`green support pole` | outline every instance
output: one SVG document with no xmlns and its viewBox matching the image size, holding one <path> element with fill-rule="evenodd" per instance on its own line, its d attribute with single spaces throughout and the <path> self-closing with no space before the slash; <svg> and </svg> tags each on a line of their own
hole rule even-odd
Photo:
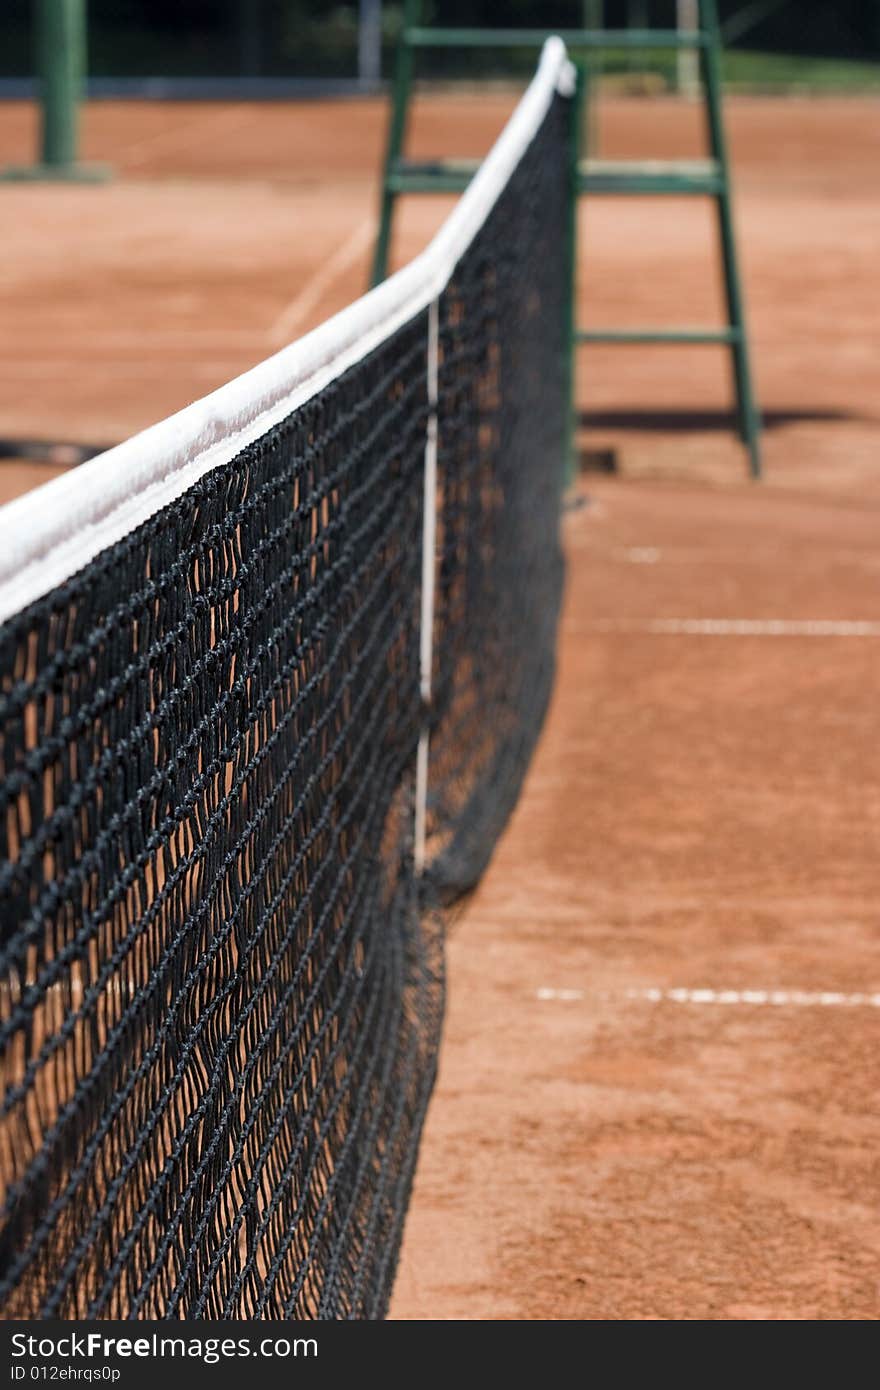
<svg viewBox="0 0 880 1390">
<path fill-rule="evenodd" d="M 749 362 L 744 305 L 737 264 L 730 191 L 729 161 L 721 111 L 721 79 L 719 59 L 720 38 L 715 0 L 701 0 L 703 26 L 710 40 L 700 52 L 707 98 L 706 102 L 710 147 L 719 167 L 721 178 L 720 190 L 715 197 L 722 253 L 725 293 L 729 325 L 735 332 L 731 345 L 731 357 L 737 402 L 739 433 L 748 450 L 751 476 L 758 480 L 762 473 L 760 449 L 760 419 L 753 394 Z"/>
<path fill-rule="evenodd" d="M 566 383 L 568 403 L 568 414 L 565 453 L 565 482 L 570 486 L 575 481 L 577 453 L 576 441 L 577 431 L 576 372 L 577 324 L 578 214 L 579 190 L 579 163 L 581 154 L 582 128 L 587 82 L 586 65 L 578 63 L 576 67 L 576 85 L 570 114 L 569 137 L 569 204 L 566 234 L 566 251 L 569 282 L 565 330 L 566 354 Z"/>
<path fill-rule="evenodd" d="M 413 70 L 413 50 L 406 37 L 406 31 L 416 25 L 420 18 L 420 0 L 405 0 L 403 19 L 404 32 L 398 40 L 392 96 L 392 104 L 382 184 L 379 228 L 370 283 L 375 286 L 385 279 L 387 275 L 393 207 L 396 194 L 391 185 L 391 178 L 395 165 L 402 153 L 407 121 Z"/>
<path fill-rule="evenodd" d="M 43 165 L 48 169 L 65 169 L 75 164 L 78 144 L 78 110 L 85 84 L 85 0 L 37 0 L 37 33 L 38 63 L 42 86 L 42 126 L 41 149 Z"/>
<path fill-rule="evenodd" d="M 92 181 L 106 179 L 109 171 L 101 167 L 80 165 L 77 161 L 79 106 L 84 92 L 86 69 L 86 0 L 37 0 L 35 22 L 36 66 L 39 80 L 41 112 L 40 161 L 37 165 L 5 170 L 1 177 L 14 180 L 73 180 Z"/>
</svg>

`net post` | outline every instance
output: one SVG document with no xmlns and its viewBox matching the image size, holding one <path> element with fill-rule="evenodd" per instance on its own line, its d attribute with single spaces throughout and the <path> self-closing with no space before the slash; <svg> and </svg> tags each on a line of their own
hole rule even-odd
<svg viewBox="0 0 880 1390">
<path fill-rule="evenodd" d="M 103 166 L 87 166 L 77 162 L 79 120 L 79 106 L 84 92 L 86 69 L 86 0 L 38 0 L 35 12 L 35 42 L 36 64 L 40 88 L 41 126 L 39 163 L 31 166 L 4 170 L 1 177 L 12 180 L 47 180 L 102 181 L 110 172 Z"/>
<path fill-rule="evenodd" d="M 565 363 L 568 411 L 566 434 L 565 463 L 565 483 L 570 486 L 574 482 L 576 474 L 576 357 L 578 341 L 577 332 L 577 238 L 579 187 L 579 165 L 581 150 L 581 135 L 587 84 L 587 71 L 584 62 L 574 63 L 576 77 L 569 118 L 568 197 L 568 215 L 566 233 L 566 253 L 569 288 L 565 329 Z"/>
<path fill-rule="evenodd" d="M 439 329 L 439 298 L 434 298 L 428 308 L 427 361 L 427 398 L 428 412 L 426 428 L 423 511 L 420 635 L 420 694 L 422 723 L 417 750 L 414 844 L 414 868 L 418 878 L 424 874 L 426 859 L 428 768 L 430 730 L 429 719 L 432 690 L 437 490 Z"/>
</svg>

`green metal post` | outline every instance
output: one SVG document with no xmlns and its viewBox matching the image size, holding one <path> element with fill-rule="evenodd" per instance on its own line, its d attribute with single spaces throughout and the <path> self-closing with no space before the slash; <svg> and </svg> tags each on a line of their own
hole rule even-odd
<svg viewBox="0 0 880 1390">
<path fill-rule="evenodd" d="M 392 103 L 383 176 L 379 227 L 372 271 L 371 283 L 375 286 L 385 279 L 387 274 L 393 210 L 396 194 L 391 185 L 391 177 L 394 167 L 402 152 L 405 135 L 413 72 L 413 49 L 407 38 L 407 31 L 418 24 L 420 17 L 420 0 L 405 0 L 403 19 L 404 30 L 398 41 L 392 95 Z"/>
<path fill-rule="evenodd" d="M 576 474 L 577 403 L 576 398 L 577 300 L 579 177 L 583 120 L 588 77 L 585 65 L 578 62 L 576 66 L 576 85 L 569 118 L 569 202 L 566 241 L 567 266 L 569 279 L 565 332 L 566 352 L 566 380 L 568 403 L 568 415 L 565 454 L 565 481 L 568 486 L 574 482 Z"/>
<path fill-rule="evenodd" d="M 111 171 L 105 166 L 83 165 L 77 162 L 79 106 L 84 93 L 86 70 L 86 0 L 35 0 L 35 59 L 40 91 L 41 119 L 39 160 L 34 164 L 0 170 L 0 180 L 27 181 L 55 180 L 93 182 L 105 180 Z"/>
<path fill-rule="evenodd" d="M 760 434 L 761 426 L 759 413 L 754 399 L 750 374 L 744 305 L 737 264 L 731 204 L 729 163 L 721 110 L 720 38 L 715 0 L 701 0 L 702 22 L 709 40 L 700 51 L 707 100 L 706 104 L 711 150 L 721 172 L 721 187 L 715 198 L 722 252 L 725 292 L 729 324 L 734 331 L 731 347 L 731 356 L 737 401 L 739 433 L 748 450 L 751 475 L 756 479 L 761 478 Z"/>
<path fill-rule="evenodd" d="M 86 33 L 85 0 L 37 0 L 37 41 L 38 63 L 42 92 L 42 125 L 41 148 L 43 165 L 48 169 L 65 168 L 76 164 L 78 127 L 78 108 L 84 90 Z"/>
</svg>

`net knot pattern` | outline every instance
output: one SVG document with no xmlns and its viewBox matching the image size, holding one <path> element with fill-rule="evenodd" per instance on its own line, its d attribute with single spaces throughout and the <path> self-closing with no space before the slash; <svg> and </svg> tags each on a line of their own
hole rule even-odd
<svg viewBox="0 0 880 1390">
<path fill-rule="evenodd" d="M 0 1126 L 0 1310 L 13 1318 L 377 1318 L 387 1310 L 425 1109 L 435 1076 L 443 1002 L 443 905 L 476 883 L 515 801 L 549 702 L 562 575 L 558 525 L 565 427 L 565 256 L 568 102 L 558 97 L 439 300 L 437 536 L 433 698 L 426 712 L 418 689 L 429 312 L 422 310 L 280 423 L 0 628 L 0 1040 L 4 1085 Z M 430 731 L 427 874 L 414 872 L 413 841 L 416 750 L 427 717 Z"/>
</svg>

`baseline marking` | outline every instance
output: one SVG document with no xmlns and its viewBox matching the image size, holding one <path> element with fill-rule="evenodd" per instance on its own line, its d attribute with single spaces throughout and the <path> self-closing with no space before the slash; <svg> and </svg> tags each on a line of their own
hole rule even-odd
<svg viewBox="0 0 880 1390">
<path fill-rule="evenodd" d="M 701 988 L 644 988 L 626 990 L 623 997 L 633 1000 L 656 1003 L 670 1002 L 679 1004 L 764 1007 L 838 1007 L 849 1008 L 866 1007 L 880 1009 L 880 991 L 875 993 L 778 989 L 772 990 L 746 989 L 742 990 Z M 586 990 L 542 987 L 536 991 L 536 998 L 541 1001 L 574 1002 L 586 998 Z M 608 998 L 619 997 L 604 991 L 600 997 Z"/>
<path fill-rule="evenodd" d="M 300 292 L 279 314 L 269 330 L 269 338 L 274 343 L 282 343 L 290 341 L 336 280 L 356 263 L 372 243 L 376 230 L 375 219 L 371 216 L 363 221 L 337 249 L 335 253 L 326 261 Z"/>
</svg>

